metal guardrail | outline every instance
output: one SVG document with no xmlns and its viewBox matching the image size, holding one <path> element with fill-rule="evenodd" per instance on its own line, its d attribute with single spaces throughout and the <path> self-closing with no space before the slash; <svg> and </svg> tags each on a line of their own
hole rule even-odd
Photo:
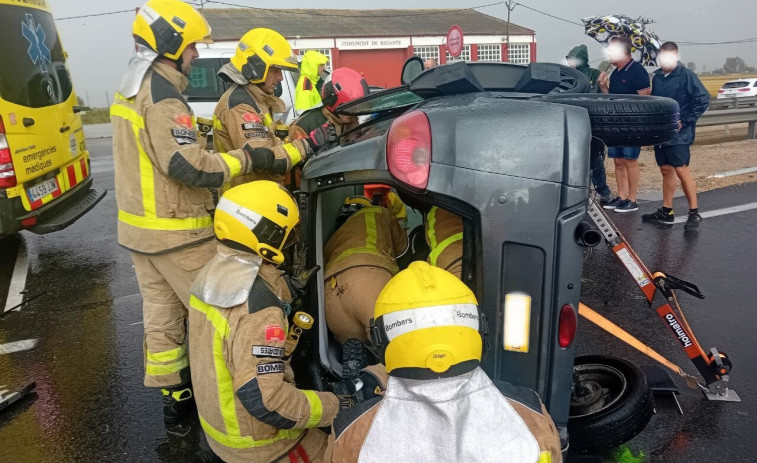
<svg viewBox="0 0 757 463">
<path fill-rule="evenodd" d="M 716 99 L 711 99 L 709 110 L 736 109 L 749 106 L 757 105 L 757 96 L 753 97 L 736 97 Z"/>
<path fill-rule="evenodd" d="M 710 110 L 706 111 L 699 119 L 697 123 L 697 127 L 701 127 L 742 123 L 749 123 L 747 139 L 753 139 L 757 138 L 757 106 L 756 108 L 716 110 L 714 111 Z"/>
</svg>

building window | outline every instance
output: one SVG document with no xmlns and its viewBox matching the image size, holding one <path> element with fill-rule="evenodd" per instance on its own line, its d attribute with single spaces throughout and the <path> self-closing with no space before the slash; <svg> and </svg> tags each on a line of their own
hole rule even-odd
<svg viewBox="0 0 757 463">
<path fill-rule="evenodd" d="M 446 62 L 449 63 L 456 61 L 471 61 L 470 45 L 464 45 L 463 49 L 461 53 L 458 57 L 452 57 L 447 51 L 446 56 Z"/>
<path fill-rule="evenodd" d="M 421 46 L 419 47 L 414 47 L 414 55 L 419 57 L 423 60 L 432 59 L 436 60 L 437 64 L 439 63 L 439 46 Z"/>
<path fill-rule="evenodd" d="M 528 64 L 531 62 L 530 55 L 530 43 L 512 43 L 508 45 L 508 60 L 510 63 L 521 64 Z"/>
<path fill-rule="evenodd" d="M 486 61 L 501 62 L 501 45 L 497 44 L 479 44 L 478 47 L 478 61 Z"/>
<path fill-rule="evenodd" d="M 312 49 L 313 50 L 321 53 L 327 57 L 329 61 L 326 64 L 326 70 L 331 73 L 332 69 L 332 60 L 331 49 Z M 297 61 L 301 62 L 305 52 L 309 51 L 310 49 L 300 49 L 298 52 L 299 60 Z"/>
</svg>

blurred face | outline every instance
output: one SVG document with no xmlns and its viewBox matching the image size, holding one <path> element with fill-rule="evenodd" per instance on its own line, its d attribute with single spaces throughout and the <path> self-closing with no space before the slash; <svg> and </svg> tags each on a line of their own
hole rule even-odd
<svg viewBox="0 0 757 463">
<path fill-rule="evenodd" d="M 317 71 L 318 75 L 322 75 L 326 68 L 325 64 L 322 64 L 321 66 L 320 64 Z"/>
<path fill-rule="evenodd" d="M 679 54 L 675 51 L 662 50 L 658 55 L 658 61 L 662 70 L 665 72 L 669 72 L 676 68 L 679 59 Z"/>
<path fill-rule="evenodd" d="M 607 53 L 608 59 L 612 65 L 616 65 L 624 62 L 628 59 L 628 55 L 626 55 L 625 48 L 622 44 L 616 42 L 612 42 L 607 48 Z"/>
<path fill-rule="evenodd" d="M 196 48 L 196 44 L 192 43 L 186 47 L 184 51 L 181 56 L 182 58 L 182 62 L 180 71 L 186 76 L 189 76 L 191 72 L 192 61 L 199 56 Z"/>
<path fill-rule="evenodd" d="M 263 83 L 259 84 L 260 88 L 266 93 L 270 95 L 274 94 L 276 86 L 283 80 L 283 72 L 280 68 L 274 67 L 270 67 L 268 71 L 267 77 Z"/>
<path fill-rule="evenodd" d="M 572 68 L 576 68 L 582 65 L 583 61 L 581 59 L 574 57 L 566 57 L 567 64 Z"/>
</svg>

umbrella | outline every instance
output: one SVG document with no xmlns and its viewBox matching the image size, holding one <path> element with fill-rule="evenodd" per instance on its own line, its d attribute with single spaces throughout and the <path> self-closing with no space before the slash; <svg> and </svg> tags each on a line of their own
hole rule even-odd
<svg viewBox="0 0 757 463">
<path fill-rule="evenodd" d="M 661 43 L 656 34 L 646 29 L 642 23 L 623 15 L 610 15 L 608 16 L 595 16 L 582 19 L 586 34 L 606 46 L 613 37 L 624 36 L 630 37 L 633 45 L 632 54 L 633 59 L 645 66 L 656 66 L 656 59 Z"/>
</svg>

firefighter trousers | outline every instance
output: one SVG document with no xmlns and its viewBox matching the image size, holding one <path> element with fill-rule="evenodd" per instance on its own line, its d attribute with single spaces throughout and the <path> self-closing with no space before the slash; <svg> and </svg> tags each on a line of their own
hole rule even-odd
<svg viewBox="0 0 757 463">
<path fill-rule="evenodd" d="M 143 302 L 143 314 L 144 332 L 143 345 L 145 370 L 144 385 L 148 387 L 174 387 L 190 382 L 188 350 L 186 344 L 186 330 L 187 308 L 189 303 L 190 285 L 199 271 L 212 257 L 216 251 L 216 244 L 213 239 L 200 244 L 159 255 L 131 254 Z"/>
<path fill-rule="evenodd" d="M 325 309 L 327 325 L 339 343 L 343 343 L 350 338 L 356 338 L 365 343 L 370 343 L 370 335 L 369 322 L 373 317 L 375 303 L 380 293 L 393 275 L 389 270 L 380 267 L 368 266 L 350 268 L 326 280 L 325 301 Z"/>
</svg>

